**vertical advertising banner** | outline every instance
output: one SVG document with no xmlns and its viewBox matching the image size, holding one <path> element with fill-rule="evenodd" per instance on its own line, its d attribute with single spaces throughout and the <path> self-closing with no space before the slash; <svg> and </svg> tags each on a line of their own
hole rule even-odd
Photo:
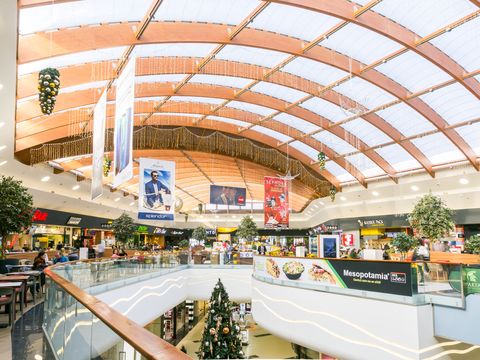
<svg viewBox="0 0 480 360">
<path fill-rule="evenodd" d="M 113 184 L 115 188 L 132 178 L 133 174 L 132 150 L 133 140 L 134 112 L 135 69 L 135 58 L 131 58 L 118 78 L 116 86 L 116 101 L 115 120 L 114 143 L 114 179 Z"/>
<path fill-rule="evenodd" d="M 270 177 L 264 177 L 264 220 L 265 228 L 289 228 L 289 209 L 288 186 L 288 181 L 282 178 Z"/>
<path fill-rule="evenodd" d="M 103 194 L 103 166 L 105 138 L 106 106 L 106 91 L 104 91 L 94 109 L 93 124 L 93 144 L 92 167 L 91 199 L 93 200 L 99 197 Z"/>
<path fill-rule="evenodd" d="M 174 220 L 175 178 L 175 162 L 152 159 L 144 158 L 140 158 L 139 171 L 139 192 L 138 219 L 161 220 Z"/>
</svg>

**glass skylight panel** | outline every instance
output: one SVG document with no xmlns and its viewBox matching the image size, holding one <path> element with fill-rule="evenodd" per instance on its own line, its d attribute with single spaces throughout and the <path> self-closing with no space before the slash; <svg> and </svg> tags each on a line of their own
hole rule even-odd
<svg viewBox="0 0 480 360">
<path fill-rule="evenodd" d="M 249 27 L 268 31 L 278 33 L 308 41 L 313 40 L 341 21 L 339 19 L 316 12 L 302 9 L 298 7 L 272 3 L 256 17 Z"/>
<path fill-rule="evenodd" d="M 100 88 L 105 87 L 108 82 L 107 80 L 103 81 L 90 82 L 77 85 L 63 88 L 61 90 L 61 94 L 70 93 L 77 91 L 80 91 L 90 89 Z"/>
<path fill-rule="evenodd" d="M 244 0 L 240 1 L 236 0 L 164 0 L 157 11 L 154 17 L 156 21 L 174 21 L 197 22 L 217 23 L 222 24 L 237 25 L 252 12 L 259 3 L 257 0 Z"/>
<path fill-rule="evenodd" d="M 202 58 L 209 54 L 217 45 L 216 44 L 202 43 L 168 43 L 166 44 L 144 44 L 135 46 L 133 52 L 133 56 L 142 57 L 175 57 L 173 56 L 182 57 L 198 57 Z"/>
<path fill-rule="evenodd" d="M 118 47 L 106 48 L 95 50 L 74 53 L 66 55 L 52 57 L 19 65 L 18 68 L 18 76 L 23 75 L 39 71 L 47 67 L 51 67 L 60 68 L 85 63 L 89 63 L 119 59 L 127 48 L 122 46 L 123 47 Z"/>
<path fill-rule="evenodd" d="M 325 167 L 327 171 L 328 171 L 334 176 L 341 182 L 345 182 L 354 181 L 356 180 L 355 177 L 348 172 L 343 168 L 333 161 L 327 161 Z"/>
<path fill-rule="evenodd" d="M 434 134 L 411 140 L 429 159 L 433 164 L 442 164 L 465 159 L 464 155 L 460 151 L 446 136 L 441 133 Z"/>
<path fill-rule="evenodd" d="M 273 130 L 262 126 L 254 126 L 250 129 L 256 131 L 271 137 L 281 142 L 285 142 L 291 140 L 292 140 L 292 138 L 279 132 Z"/>
<path fill-rule="evenodd" d="M 318 45 L 329 48 L 361 62 L 365 64 L 369 64 L 382 58 L 389 54 L 401 49 L 401 45 L 391 40 L 386 37 L 360 26 L 350 23 L 326 39 L 320 42 Z"/>
<path fill-rule="evenodd" d="M 163 116 L 173 116 L 190 117 L 199 118 L 203 116 L 202 114 L 181 113 L 176 112 L 158 112 L 155 114 Z"/>
<path fill-rule="evenodd" d="M 230 76 L 214 75 L 210 75 L 198 74 L 193 76 L 189 83 L 200 83 L 217 85 L 231 87 L 240 89 L 249 84 L 252 80 L 244 78 Z"/>
<path fill-rule="evenodd" d="M 217 105 L 222 103 L 225 101 L 222 99 L 213 98 L 205 97 L 183 96 L 172 96 L 170 99 L 171 101 L 182 102 L 204 103 Z"/>
<path fill-rule="evenodd" d="M 329 65 L 325 64 L 312 60 L 300 57 L 297 57 L 296 59 L 290 62 L 285 66 L 281 70 L 304 78 L 308 80 L 316 82 L 320 85 L 325 86 L 334 82 L 348 75 L 348 73 Z"/>
<path fill-rule="evenodd" d="M 379 148 L 375 150 L 379 155 L 392 165 L 396 172 L 401 172 L 409 170 L 414 169 L 420 168 L 421 166 L 407 151 L 397 144 L 393 144 L 388 146 Z"/>
<path fill-rule="evenodd" d="M 441 28 L 446 26 L 479 9 L 470 2 L 463 0 L 404 0 L 400 1 L 382 1 L 371 10 L 379 13 L 411 30 L 422 37 L 430 34 Z"/>
<path fill-rule="evenodd" d="M 227 45 L 214 57 L 218 59 L 234 61 L 263 66 L 269 67 L 273 67 L 280 63 L 288 57 L 289 57 L 289 54 L 284 53 L 271 50 L 249 47 L 245 46 Z"/>
<path fill-rule="evenodd" d="M 292 103 L 297 101 L 307 96 L 308 94 L 304 92 L 297 90 L 284 86 L 266 82 L 260 82 L 252 87 L 251 91 L 264 94 L 270 96 Z"/>
<path fill-rule="evenodd" d="M 371 160 L 367 156 L 362 153 L 358 153 L 358 154 L 347 156 L 345 159 L 358 169 L 366 178 L 373 177 L 386 174 L 385 172 Z"/>
<path fill-rule="evenodd" d="M 479 155 L 480 157 L 480 123 L 476 123 L 469 125 L 463 126 L 455 129 L 463 138 L 474 150 L 478 157 Z"/>
<path fill-rule="evenodd" d="M 480 117 L 480 101 L 461 85 L 457 83 L 439 89 L 421 96 L 420 98 L 424 101 L 450 124 L 466 121 Z"/>
<path fill-rule="evenodd" d="M 468 72 L 480 69 L 480 17 L 469 21 L 460 26 L 453 29 L 449 32 L 445 33 L 430 41 L 433 45 L 440 49 L 457 62 Z"/>
<path fill-rule="evenodd" d="M 408 51 L 403 54 L 388 61 L 375 68 L 378 71 L 386 75 L 409 90 L 409 91 L 413 93 L 418 91 L 427 89 L 435 85 L 451 80 L 450 76 L 435 65 L 425 59 L 412 51 Z"/>
<path fill-rule="evenodd" d="M 246 127 L 250 125 L 250 123 L 225 117 L 209 115 L 207 119 L 209 119 L 222 122 L 233 124 L 242 127 Z"/>
<path fill-rule="evenodd" d="M 146 97 L 136 98 L 136 102 L 159 102 L 164 100 L 166 98 L 163 96 L 154 96 L 150 97 Z M 111 103 L 112 104 L 116 103 L 113 101 L 111 102 L 107 102 L 107 104 Z"/>
<path fill-rule="evenodd" d="M 133 2 L 129 0 L 83 0 L 37 6 L 20 9 L 19 16 L 19 34 L 26 34 L 56 29 L 104 23 L 141 21 L 146 13 L 151 4 L 151 0 L 137 0 Z"/>
<path fill-rule="evenodd" d="M 162 74 L 158 75 L 135 76 L 135 81 L 137 84 L 146 83 L 153 83 L 174 82 L 179 82 L 187 76 L 187 74 Z"/>
<path fill-rule="evenodd" d="M 321 128 L 312 123 L 304 120 L 292 115 L 284 113 L 281 113 L 272 118 L 275 120 L 285 124 L 300 131 L 304 133 L 309 133 L 320 129 Z"/>
<path fill-rule="evenodd" d="M 298 141 L 293 142 L 288 145 L 296 149 L 302 153 L 309 157 L 313 160 L 317 161 L 319 151 L 318 151 L 306 144 L 302 142 Z"/>
<path fill-rule="evenodd" d="M 389 102 L 396 100 L 396 98 L 388 93 L 382 89 L 358 77 L 354 77 L 348 81 L 341 84 L 333 89 L 334 90 L 343 94 L 353 99 L 359 103 L 363 105 L 369 109 L 372 109 Z"/>
<path fill-rule="evenodd" d="M 312 137 L 321 142 L 332 149 L 336 152 L 341 155 L 348 153 L 356 152 L 357 149 L 344 140 L 337 136 L 327 131 L 323 131 L 316 134 L 312 135 Z"/>
<path fill-rule="evenodd" d="M 227 107 L 236 108 L 234 109 L 242 110 L 258 114 L 262 116 L 266 116 L 271 114 L 275 111 L 274 110 L 263 106 L 237 101 L 232 101 L 227 104 Z"/>
<path fill-rule="evenodd" d="M 322 116 L 334 122 L 337 122 L 345 119 L 351 116 L 352 114 L 344 110 L 338 106 L 330 102 L 317 97 L 313 97 L 313 98 L 299 105 L 302 107 Z"/>
<path fill-rule="evenodd" d="M 374 146 L 392 141 L 392 139 L 380 130 L 368 122 L 360 118 L 353 120 L 341 125 L 344 129 L 353 134 L 369 146 Z"/>
<path fill-rule="evenodd" d="M 377 112 L 378 115 L 407 137 L 430 131 L 435 129 L 435 126 L 419 113 L 404 103 L 400 103 Z"/>
</svg>

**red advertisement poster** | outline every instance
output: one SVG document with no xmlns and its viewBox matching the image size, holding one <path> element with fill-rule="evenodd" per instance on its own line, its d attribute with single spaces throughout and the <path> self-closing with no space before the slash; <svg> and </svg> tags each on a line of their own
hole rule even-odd
<svg viewBox="0 0 480 360">
<path fill-rule="evenodd" d="M 288 187 L 288 181 L 282 178 L 270 177 L 264 177 L 264 218 L 265 228 L 289 228 L 289 210 Z"/>
<path fill-rule="evenodd" d="M 354 235 L 352 234 L 343 234 L 342 237 L 342 245 L 347 247 L 351 247 L 354 246 Z"/>
</svg>

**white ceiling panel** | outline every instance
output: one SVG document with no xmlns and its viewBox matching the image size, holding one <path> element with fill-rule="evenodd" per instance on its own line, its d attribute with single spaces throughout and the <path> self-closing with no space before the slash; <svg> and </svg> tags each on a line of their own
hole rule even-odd
<svg viewBox="0 0 480 360">
<path fill-rule="evenodd" d="M 317 83 L 321 85 L 325 86 L 334 82 L 348 75 L 348 73 L 338 69 L 332 66 L 325 64 L 312 60 L 300 57 L 299 57 L 294 60 L 290 62 L 282 68 L 282 72 L 283 71 L 296 75 Z"/>
<path fill-rule="evenodd" d="M 285 124 L 300 131 L 304 133 L 308 133 L 319 130 L 320 128 L 312 123 L 304 120 L 292 115 L 284 113 L 281 113 L 272 118 L 275 120 Z"/>
<path fill-rule="evenodd" d="M 451 30 L 430 41 L 435 46 L 444 52 L 462 66 L 468 72 L 480 69 L 480 16 L 475 19 L 468 21 L 462 25 Z"/>
<path fill-rule="evenodd" d="M 238 120 L 228 118 L 217 116 L 211 116 L 213 115 L 209 116 L 208 117 L 206 120 L 213 120 L 222 122 L 227 123 L 233 124 L 242 127 L 246 127 L 250 125 L 250 123 Z"/>
<path fill-rule="evenodd" d="M 396 98 L 380 88 L 358 77 L 353 77 L 353 78 L 345 82 L 334 88 L 334 90 L 356 101 L 369 109 L 372 109 L 389 102 L 396 100 Z"/>
<path fill-rule="evenodd" d="M 308 94 L 288 87 L 267 82 L 260 82 L 252 87 L 251 91 L 264 94 L 270 96 L 292 103 L 297 101 L 307 96 Z"/>
<path fill-rule="evenodd" d="M 157 112 L 156 115 L 161 116 L 177 116 L 188 117 L 199 118 L 203 116 L 202 114 L 181 113 L 175 112 Z"/>
<path fill-rule="evenodd" d="M 328 39 L 321 41 L 319 45 L 329 48 L 361 62 L 365 64 L 369 64 L 382 58 L 400 49 L 401 45 L 379 34 L 360 26 L 350 23 L 341 29 L 333 34 Z"/>
<path fill-rule="evenodd" d="M 464 160 L 465 157 L 460 151 L 446 136 L 441 133 L 434 134 L 411 140 L 430 160 L 434 165 L 447 163 L 459 160 Z"/>
<path fill-rule="evenodd" d="M 430 93 L 421 96 L 420 98 L 424 101 L 450 124 L 454 124 L 465 121 L 478 118 L 480 117 L 480 100 L 475 97 L 460 84 L 456 83 L 449 86 L 441 88 Z"/>
<path fill-rule="evenodd" d="M 309 157 L 313 160 L 317 161 L 317 159 L 319 151 L 318 151 L 306 144 L 302 142 L 298 141 L 293 142 L 288 145 L 298 150 L 302 153 Z"/>
<path fill-rule="evenodd" d="M 234 61 L 247 63 L 256 65 L 269 67 L 273 67 L 285 60 L 290 55 L 285 53 L 269 50 L 244 46 L 227 45 L 214 57 L 218 59 Z"/>
<path fill-rule="evenodd" d="M 186 74 L 162 74 L 160 75 L 156 75 L 136 76 L 134 81 L 138 84 L 145 83 L 153 83 L 174 82 L 179 82 L 188 75 Z"/>
<path fill-rule="evenodd" d="M 401 172 L 409 170 L 414 169 L 420 168 L 421 166 L 407 151 L 397 144 L 393 144 L 388 146 L 382 147 L 375 150 L 379 155 L 392 165 L 396 172 Z"/>
<path fill-rule="evenodd" d="M 334 122 L 337 122 L 345 119 L 352 115 L 350 113 L 336 105 L 330 102 L 317 97 L 315 97 L 305 102 L 300 105 L 300 106 L 322 116 Z"/>
<path fill-rule="evenodd" d="M 430 131 L 435 129 L 435 126 L 419 113 L 404 103 L 401 103 L 377 112 L 377 114 L 399 131 L 406 136 L 411 136 Z"/>
<path fill-rule="evenodd" d="M 470 2 L 465 0 L 402 0 L 400 1 L 382 1 L 371 10 L 381 14 L 410 29 L 417 34 L 423 37 L 436 31 L 479 9 Z"/>
<path fill-rule="evenodd" d="M 174 21 L 197 22 L 219 23 L 222 24 L 237 25 L 259 4 L 258 0 L 244 0 L 240 1 L 236 0 L 164 0 L 157 11 L 154 17 L 156 21 Z"/>
<path fill-rule="evenodd" d="M 316 12 L 302 9 L 298 7 L 275 4 L 272 3 L 256 17 L 249 27 L 255 28 L 272 32 L 278 33 L 308 41 L 311 41 L 341 21 L 339 19 Z"/>
<path fill-rule="evenodd" d="M 104 81 L 90 82 L 81 84 L 74 86 L 66 87 L 61 89 L 61 93 L 63 94 L 68 93 L 90 89 L 97 88 L 101 88 L 105 87 L 108 82 L 109 81 Z"/>
<path fill-rule="evenodd" d="M 263 106 L 237 101 L 232 101 L 227 104 L 227 107 L 235 108 L 235 109 L 247 111 L 258 114 L 264 116 L 271 115 L 274 111 L 274 110 Z"/>
<path fill-rule="evenodd" d="M 341 155 L 348 153 L 351 153 L 357 151 L 357 149 L 344 140 L 335 135 L 331 133 L 326 131 L 322 131 L 312 136 L 314 138 L 332 149 L 337 153 Z"/>
<path fill-rule="evenodd" d="M 403 54 L 390 60 L 387 62 L 376 67 L 376 70 L 386 75 L 409 90 L 411 93 L 430 88 L 435 85 L 451 80 L 451 78 L 448 74 L 419 55 L 411 51 L 408 51 Z"/>
<path fill-rule="evenodd" d="M 111 48 L 107 48 L 89 51 L 79 52 L 61 56 L 51 57 L 47 59 L 40 60 L 18 65 L 18 74 L 19 76 L 39 71 L 47 67 L 53 67 L 58 68 L 85 63 L 96 62 L 119 59 L 127 48 L 125 47 L 113 47 Z"/>
<path fill-rule="evenodd" d="M 356 180 L 354 176 L 353 176 L 343 168 L 336 163 L 332 161 L 327 161 L 326 164 L 325 168 L 342 183 L 345 182 L 354 181 Z"/>
<path fill-rule="evenodd" d="M 198 74 L 193 76 L 189 83 L 201 83 L 225 86 L 236 88 L 242 88 L 251 82 L 251 80 L 243 78 L 230 76 L 214 75 L 210 75 Z"/>
<path fill-rule="evenodd" d="M 473 124 L 460 127 L 455 129 L 462 137 L 474 150 L 478 157 L 479 155 L 480 157 L 480 123 L 478 122 Z"/>
<path fill-rule="evenodd" d="M 360 118 L 359 118 L 340 125 L 347 131 L 356 136 L 361 140 L 369 146 L 374 146 L 386 143 L 392 141 L 390 137 L 368 122 Z"/>
<path fill-rule="evenodd" d="M 377 176 L 386 174 L 385 172 L 371 160 L 366 156 L 362 152 L 354 155 L 348 156 L 345 159 L 358 169 L 366 178 Z"/>
<path fill-rule="evenodd" d="M 133 2 L 129 0 L 85 0 L 81 1 L 76 1 L 60 3 L 54 3 L 44 6 L 36 6 L 21 9 L 19 13 L 19 33 L 24 34 L 71 27 L 104 23 L 141 21 L 151 4 L 151 0 L 137 0 Z"/>
<path fill-rule="evenodd" d="M 209 54 L 216 46 L 216 44 L 198 43 L 171 43 L 169 44 L 144 44 L 135 46 L 135 47 L 132 53 L 133 56 L 142 57 L 197 57 L 202 58 Z"/>
<path fill-rule="evenodd" d="M 292 140 L 292 138 L 288 136 L 268 128 L 261 126 L 256 125 L 250 129 L 259 132 L 268 136 L 272 137 L 281 142 L 285 142 L 291 140 Z"/>
<path fill-rule="evenodd" d="M 184 102 L 204 103 L 216 105 L 223 103 L 225 101 L 222 99 L 204 97 L 184 96 L 172 96 L 169 101 Z"/>
</svg>

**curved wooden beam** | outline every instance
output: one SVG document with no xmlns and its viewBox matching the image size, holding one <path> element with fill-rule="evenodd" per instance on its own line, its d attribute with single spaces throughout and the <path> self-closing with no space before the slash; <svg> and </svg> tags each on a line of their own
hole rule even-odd
<svg viewBox="0 0 480 360">
<path fill-rule="evenodd" d="M 393 95 L 424 116 L 452 142 L 466 157 L 471 164 L 479 171 L 480 165 L 477 161 L 475 152 L 467 142 L 454 130 L 445 131 L 444 128 L 449 125 L 441 116 L 420 99 L 408 99 L 409 91 L 385 75 L 372 68 L 365 71 L 365 65 L 337 52 L 318 45 L 305 52 L 303 48 L 304 43 L 300 40 L 269 32 L 247 28 L 241 31 L 233 40 L 229 40 L 228 35 L 229 27 L 225 25 L 210 24 L 154 22 L 150 24 L 140 40 L 136 40 L 130 28 L 139 23 L 117 24 L 104 24 L 94 27 L 63 29 L 54 32 L 33 34 L 19 39 L 19 64 L 50 57 L 101 48 L 117 46 L 164 43 L 214 43 L 247 46 L 277 51 L 318 61 L 335 67 L 359 77 L 375 85 Z M 81 42 L 72 43 L 71 38 L 82 38 Z M 44 53 L 48 47 L 49 54 Z"/>
<path fill-rule="evenodd" d="M 322 85 L 286 72 L 278 71 L 263 80 L 265 73 L 269 68 L 249 64 L 220 60 L 210 60 L 208 64 L 200 70 L 200 74 L 234 76 L 273 83 L 304 92 L 313 96 L 317 96 L 338 106 L 345 104 L 349 107 L 356 107 L 360 105 L 353 100 L 332 90 L 324 92 L 318 92 Z M 200 58 L 184 57 L 173 58 L 169 57 L 159 58 L 137 58 L 136 76 L 141 76 L 161 74 L 192 74 L 196 72 L 197 64 Z M 82 64 L 63 68 L 62 73 L 62 86 L 66 87 L 80 85 L 87 80 L 94 81 L 110 80 L 115 76 L 114 65 L 117 61 L 106 61 L 106 62 Z M 405 140 L 403 135 L 389 123 L 375 113 L 367 113 L 361 117 L 383 132 L 406 150 L 433 177 L 433 166 L 430 161 L 412 142 Z M 38 75 L 34 73 L 18 78 L 18 99 L 36 94 L 37 81 Z M 356 148 L 358 143 L 355 136 L 348 136 L 347 142 Z M 336 124 L 331 122 L 329 129 Z M 370 153 L 375 150 L 365 150 Z"/>
</svg>

